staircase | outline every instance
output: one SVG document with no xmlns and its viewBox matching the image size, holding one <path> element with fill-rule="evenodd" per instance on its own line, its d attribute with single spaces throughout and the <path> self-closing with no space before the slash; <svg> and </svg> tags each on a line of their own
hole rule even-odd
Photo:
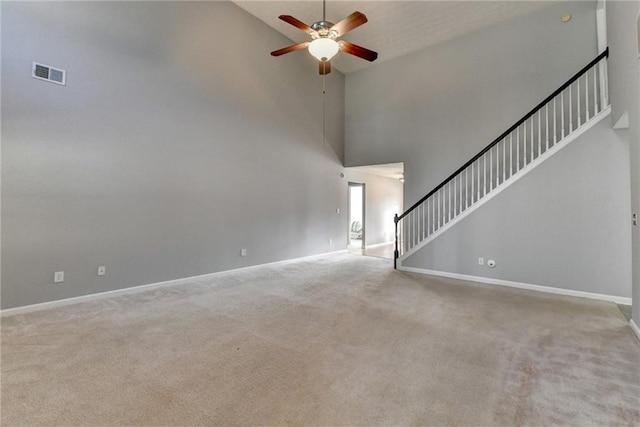
<svg viewBox="0 0 640 427">
<path fill-rule="evenodd" d="M 406 258 L 423 247 L 513 183 L 574 140 L 610 113 L 607 89 L 608 48 L 517 122 L 402 214 L 395 216 L 395 243 L 394 268 Z"/>
</svg>

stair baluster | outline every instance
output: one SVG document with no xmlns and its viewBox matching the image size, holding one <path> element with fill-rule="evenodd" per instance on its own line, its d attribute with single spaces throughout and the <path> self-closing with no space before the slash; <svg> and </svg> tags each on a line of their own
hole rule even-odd
<svg viewBox="0 0 640 427">
<path fill-rule="evenodd" d="M 494 193 L 533 164 L 544 154 L 551 153 L 563 140 L 594 119 L 608 107 L 607 78 L 608 48 L 490 144 L 402 214 L 394 217 L 396 238 L 394 268 L 398 260 L 421 248 L 437 234 L 455 223 L 457 218 L 477 208 L 481 200 Z M 592 87 L 589 83 L 589 72 L 592 76 Z M 509 152 L 507 156 L 507 137 Z"/>
</svg>

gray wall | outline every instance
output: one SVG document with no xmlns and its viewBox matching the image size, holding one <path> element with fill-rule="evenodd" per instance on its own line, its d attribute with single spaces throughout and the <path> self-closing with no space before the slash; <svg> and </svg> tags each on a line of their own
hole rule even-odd
<svg viewBox="0 0 640 427">
<path fill-rule="evenodd" d="M 628 144 L 612 130 L 608 120 L 603 120 L 588 132 L 522 178 L 479 209 L 403 262 L 405 266 L 520 282 L 531 284 L 631 298 L 631 240 L 628 230 L 629 188 Z M 478 265 L 478 257 L 496 260 L 496 268 Z"/>
<path fill-rule="evenodd" d="M 345 162 L 348 166 L 405 161 L 405 208 L 411 205 L 563 83 L 597 55 L 596 2 L 562 2 L 533 13 L 424 50 L 419 53 L 381 64 L 377 67 L 348 75 L 346 79 L 346 99 Z M 409 266 L 627 297 L 631 296 L 630 283 L 631 268 L 629 226 L 629 149 L 607 122 L 576 142 L 577 146 L 557 157 L 495 199 L 404 263 Z M 495 258 L 499 265 L 493 270 L 477 267 L 478 256 Z M 572 20 L 564 25 L 559 17 L 571 12 Z"/>
<path fill-rule="evenodd" d="M 365 183 L 365 245 L 373 245 L 393 241 L 395 227 L 393 218 L 396 213 L 400 213 L 403 205 L 402 197 L 403 193 L 403 184 L 397 179 L 390 178 L 347 168 L 345 171 L 346 179 L 351 182 L 361 183 Z"/>
<path fill-rule="evenodd" d="M 309 56 L 300 51 L 277 59 L 269 56 L 269 51 L 292 43 L 230 2 L 2 2 L 2 309 L 325 252 L 346 247 L 346 182 L 343 178 L 344 76 L 335 71 L 327 79 L 327 143 L 322 140 L 321 79 Z M 66 88 L 30 78 L 30 68 L 33 60 L 68 70 Z M 65 283 L 52 284 L 53 272 L 65 270 Z M 107 276 L 97 277 L 95 268 L 106 264 Z M 240 258 L 240 248 L 247 248 L 248 256 Z"/>
<path fill-rule="evenodd" d="M 454 40 L 431 47 L 417 53 L 379 64 L 373 68 L 350 74 L 346 78 L 346 93 L 345 166 L 405 162 L 405 207 L 410 206 L 510 126 L 597 55 L 595 24 L 595 2 L 570 2 L 555 4 L 538 12 L 517 18 Z M 567 12 L 573 16 L 569 24 L 562 24 L 560 17 Z"/>
<path fill-rule="evenodd" d="M 630 152 L 631 184 L 631 211 L 640 214 L 640 62 L 638 58 L 638 48 L 636 36 L 636 20 L 640 11 L 640 1 L 607 1 L 607 32 L 610 49 L 609 70 L 610 80 L 609 84 L 612 109 L 612 120 L 614 124 L 625 111 L 629 113 L 629 129 L 619 133 L 628 140 Z M 632 227 L 633 248 L 633 318 L 636 324 L 640 324 L 640 226 Z M 628 217 L 625 223 L 630 224 Z"/>
</svg>

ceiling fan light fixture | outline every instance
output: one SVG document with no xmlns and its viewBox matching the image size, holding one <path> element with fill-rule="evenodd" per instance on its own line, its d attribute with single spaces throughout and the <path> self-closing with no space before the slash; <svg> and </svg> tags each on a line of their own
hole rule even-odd
<svg viewBox="0 0 640 427">
<path fill-rule="evenodd" d="M 340 51 L 372 62 L 377 59 L 378 53 L 344 40 L 335 41 L 350 31 L 366 23 L 367 19 L 363 13 L 356 11 L 336 24 L 326 21 L 324 10 L 326 1 L 323 0 L 323 20 L 314 23 L 310 26 L 290 15 L 280 15 L 279 19 L 299 29 L 311 37 L 312 41 L 299 43 L 271 52 L 271 56 L 280 56 L 287 53 L 307 48 L 310 54 L 319 61 L 319 75 L 325 75 L 331 73 L 331 59 Z"/>
<path fill-rule="evenodd" d="M 332 59 L 339 51 L 339 47 L 338 43 L 334 40 L 330 38 L 318 38 L 310 42 L 308 46 L 308 50 L 310 54 L 320 61 L 328 61 Z"/>
</svg>

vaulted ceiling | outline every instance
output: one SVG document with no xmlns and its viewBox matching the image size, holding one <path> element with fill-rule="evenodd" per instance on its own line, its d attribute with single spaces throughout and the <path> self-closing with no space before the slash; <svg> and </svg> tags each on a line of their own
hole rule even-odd
<svg viewBox="0 0 640 427">
<path fill-rule="evenodd" d="M 347 34 L 344 39 L 379 52 L 377 63 L 407 54 L 444 41 L 458 37 L 512 18 L 544 8 L 553 3 L 546 1 L 415 1 L 393 0 L 382 1 L 352 0 L 328 0 L 326 6 L 327 20 L 335 23 L 357 10 L 367 15 L 369 22 Z M 294 1 L 271 0 L 252 1 L 234 0 L 236 4 L 289 38 L 294 42 L 307 41 L 308 37 L 298 29 L 278 19 L 278 15 L 291 15 L 308 24 L 322 20 L 323 5 L 321 0 Z M 333 66 L 345 74 L 376 65 L 350 55 L 341 54 L 332 61 Z M 271 46 L 275 50 L 284 46 Z"/>
</svg>

